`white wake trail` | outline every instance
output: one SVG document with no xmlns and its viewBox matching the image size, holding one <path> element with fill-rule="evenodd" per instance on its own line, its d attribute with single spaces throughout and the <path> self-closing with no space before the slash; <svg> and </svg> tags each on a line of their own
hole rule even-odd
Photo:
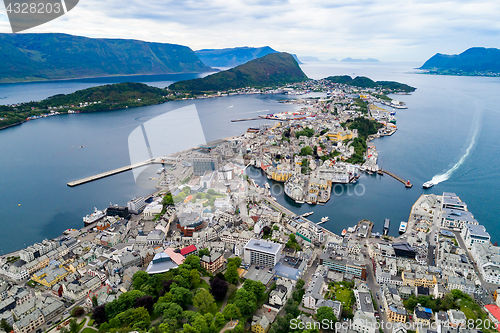
<svg viewBox="0 0 500 333">
<path fill-rule="evenodd" d="M 482 107 L 481 109 L 477 110 L 473 120 L 473 126 L 471 130 L 472 134 L 468 136 L 470 136 L 470 142 L 466 149 L 464 154 L 461 157 L 458 162 L 453 165 L 450 169 L 443 173 L 435 175 L 431 180 L 434 185 L 438 184 L 449 179 L 454 172 L 463 164 L 474 149 L 476 145 L 477 141 L 477 137 L 480 132 L 482 121 L 481 123 L 482 117 Z"/>
</svg>

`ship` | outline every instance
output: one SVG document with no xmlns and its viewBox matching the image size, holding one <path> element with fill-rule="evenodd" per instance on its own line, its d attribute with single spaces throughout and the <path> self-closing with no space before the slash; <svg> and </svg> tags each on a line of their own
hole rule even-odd
<svg viewBox="0 0 500 333">
<path fill-rule="evenodd" d="M 85 226 L 89 225 L 101 219 L 105 216 L 106 216 L 105 212 L 98 210 L 95 206 L 94 208 L 94 213 L 91 214 L 84 217 L 83 216 L 83 221 Z"/>
<path fill-rule="evenodd" d="M 345 236 L 347 232 L 346 228 L 345 230 L 344 228 L 341 234 L 341 236 Z"/>
<path fill-rule="evenodd" d="M 426 189 L 430 188 L 436 184 L 431 180 L 429 181 L 428 181 L 423 184 L 423 188 Z"/>
<path fill-rule="evenodd" d="M 399 229 L 399 231 L 401 234 L 406 232 L 407 228 L 407 222 L 403 221 L 401 221 Z"/>
<path fill-rule="evenodd" d="M 329 221 L 329 217 L 327 216 L 323 217 L 322 217 L 320 222 L 318 224 L 324 223 L 328 221 Z"/>
<path fill-rule="evenodd" d="M 313 214 L 313 212 L 308 212 L 306 213 L 305 213 L 301 216 L 305 217 L 309 216 Z"/>
</svg>

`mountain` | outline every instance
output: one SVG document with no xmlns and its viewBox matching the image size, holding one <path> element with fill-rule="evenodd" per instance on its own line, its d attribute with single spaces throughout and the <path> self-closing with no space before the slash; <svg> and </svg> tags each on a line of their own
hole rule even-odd
<svg viewBox="0 0 500 333">
<path fill-rule="evenodd" d="M 244 64 L 231 69 L 213 74 L 202 78 L 177 82 L 170 85 L 168 89 L 175 90 L 196 92 L 235 89 L 247 87 L 265 87 L 283 85 L 290 83 L 300 82 L 308 79 L 296 62 L 292 55 L 284 53 L 272 53 L 265 56 L 248 62 Z"/>
<path fill-rule="evenodd" d="M 342 76 L 332 76 L 325 78 L 333 83 L 344 84 L 353 86 L 361 88 L 380 88 L 385 89 L 398 90 L 406 92 L 412 92 L 417 89 L 408 85 L 392 81 L 374 81 L 367 77 L 359 76 L 354 79 L 347 75 Z"/>
<path fill-rule="evenodd" d="M 271 53 L 277 53 L 277 51 L 268 46 L 260 47 L 248 47 L 242 47 L 219 49 L 206 49 L 194 51 L 197 55 L 207 66 L 214 67 L 234 67 L 255 59 L 259 58 Z"/>
<path fill-rule="evenodd" d="M 268 46 L 260 47 L 242 47 L 219 49 L 206 49 L 195 51 L 198 56 L 207 66 L 216 67 L 234 67 L 264 56 L 273 53 L 277 53 L 279 52 Z M 293 55 L 297 61 L 298 60 L 296 56 Z"/>
<path fill-rule="evenodd" d="M 341 60 L 343 62 L 379 62 L 379 60 L 371 58 L 363 59 L 354 59 L 349 57 Z"/>
<path fill-rule="evenodd" d="M 0 34 L 0 82 L 8 82 L 74 78 L 119 75 L 203 72 L 213 70 L 201 62 L 197 55 L 188 47 L 174 44 L 143 42 L 145 41 L 118 39 L 100 39 L 83 37 L 64 34 L 28 34 Z"/>
<path fill-rule="evenodd" d="M 473 47 L 457 55 L 448 55 L 438 53 L 425 62 L 420 69 L 433 70 L 451 74 L 481 74 L 477 72 L 483 72 L 500 73 L 500 50 L 496 48 Z"/>
<path fill-rule="evenodd" d="M 300 60 L 307 63 L 308 62 L 320 62 L 321 60 L 316 57 L 310 56 L 300 56 Z"/>
</svg>

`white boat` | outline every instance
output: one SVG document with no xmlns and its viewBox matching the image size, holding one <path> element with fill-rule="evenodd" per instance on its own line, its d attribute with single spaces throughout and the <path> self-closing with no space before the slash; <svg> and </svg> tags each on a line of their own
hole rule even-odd
<svg viewBox="0 0 500 333">
<path fill-rule="evenodd" d="M 306 213 L 305 213 L 301 216 L 305 217 L 309 216 L 313 214 L 313 212 L 308 212 Z"/>
<path fill-rule="evenodd" d="M 407 229 L 407 222 L 403 221 L 401 221 L 399 229 L 400 234 L 401 233 L 405 233 Z"/>
<path fill-rule="evenodd" d="M 93 223 L 106 216 L 105 212 L 98 210 L 95 206 L 94 209 L 94 213 L 91 214 L 84 217 L 83 216 L 83 221 L 85 225 L 88 225 Z"/>
<path fill-rule="evenodd" d="M 423 188 L 426 189 L 430 188 L 436 184 L 431 180 L 429 181 L 428 181 L 423 184 Z"/>
<path fill-rule="evenodd" d="M 321 219 L 322 224 L 323 223 L 329 221 L 329 217 L 327 216 L 323 217 Z"/>
</svg>

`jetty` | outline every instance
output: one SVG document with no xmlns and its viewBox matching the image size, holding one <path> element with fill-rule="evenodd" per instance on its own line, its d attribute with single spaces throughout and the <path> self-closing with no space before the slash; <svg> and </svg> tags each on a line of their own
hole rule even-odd
<svg viewBox="0 0 500 333">
<path fill-rule="evenodd" d="M 80 185 L 100 179 L 108 177 L 114 175 L 140 167 L 149 165 L 154 164 L 162 164 L 169 163 L 163 158 L 153 158 L 148 160 L 138 163 L 126 166 L 105 172 L 95 175 L 84 178 L 74 181 L 69 182 L 66 184 L 70 187 L 74 187 Z"/>
<path fill-rule="evenodd" d="M 408 180 L 409 181 L 406 181 L 394 174 L 390 172 L 385 170 L 379 169 L 379 172 L 384 173 L 390 176 L 404 184 L 406 188 L 412 188 L 413 184 Z"/>
</svg>

